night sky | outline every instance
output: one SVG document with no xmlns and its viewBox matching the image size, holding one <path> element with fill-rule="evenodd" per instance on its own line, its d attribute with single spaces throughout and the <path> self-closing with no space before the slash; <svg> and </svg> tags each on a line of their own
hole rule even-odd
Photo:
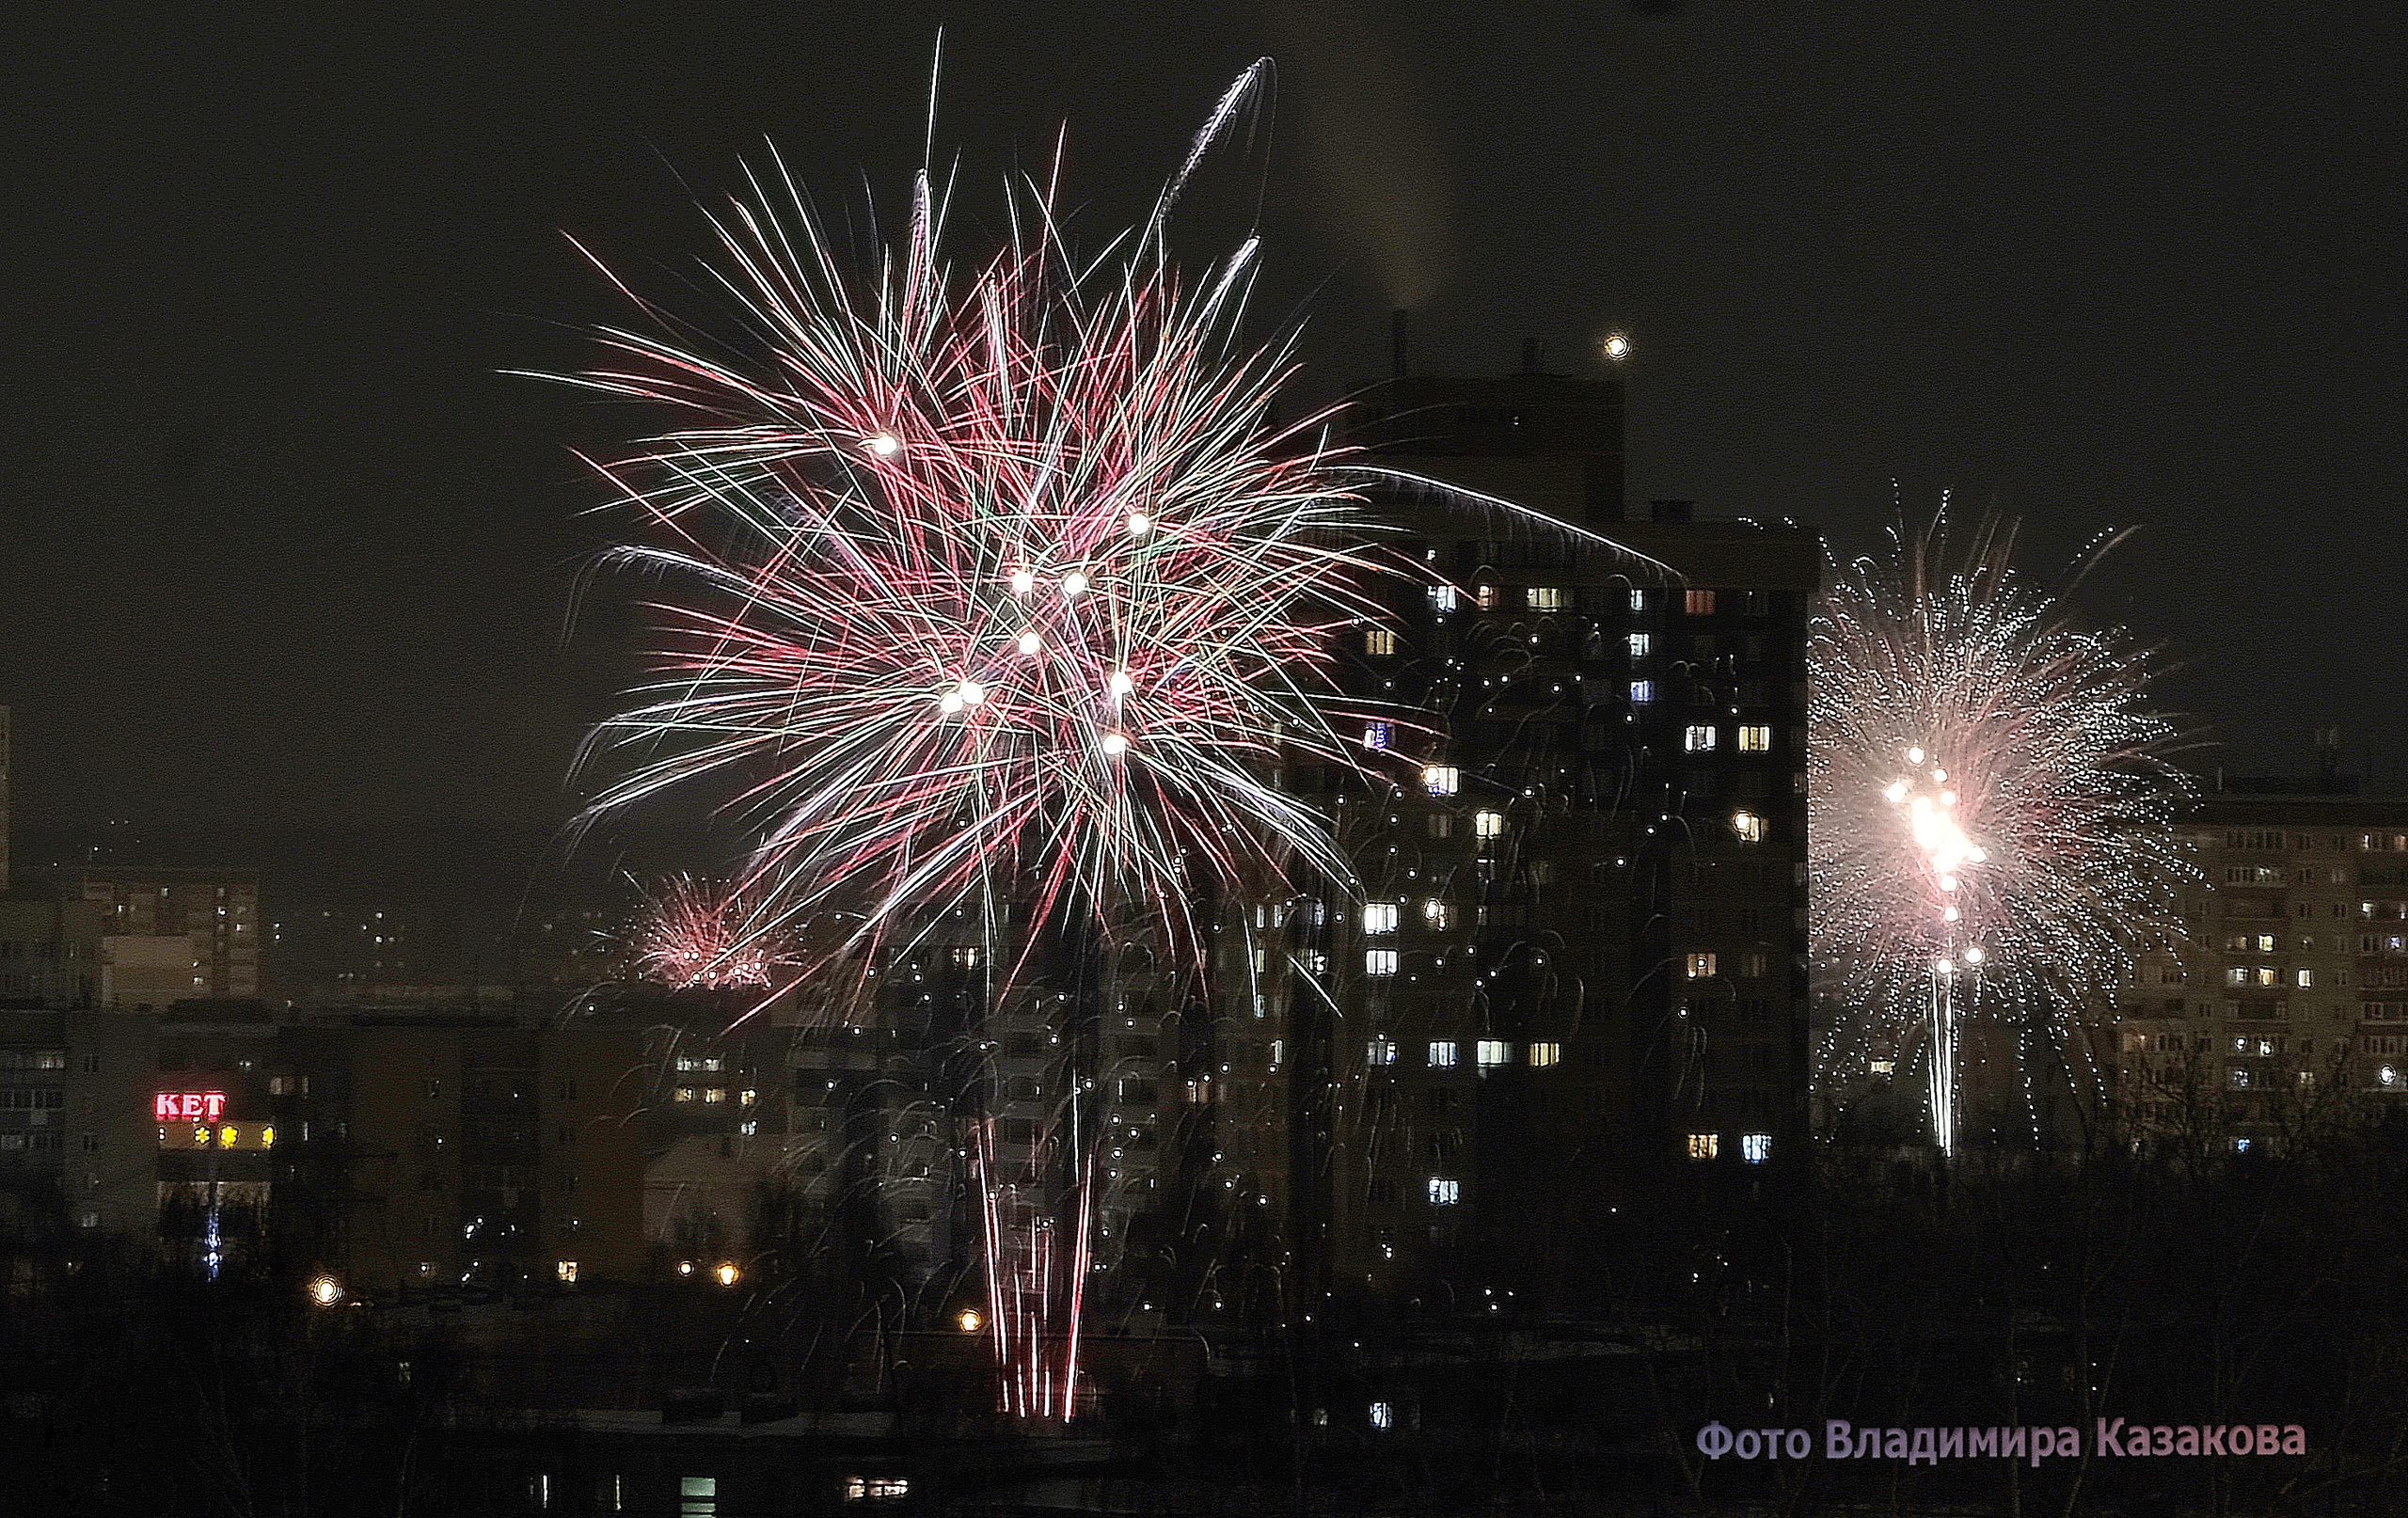
<svg viewBox="0 0 2408 1518">
<path fill-rule="evenodd" d="M 1536 338 L 1550 368 L 1576 369 L 1609 328 L 1629 330 L 1631 495 L 1818 524 L 1850 551 L 1872 547 L 1893 502 L 1995 505 L 2028 518 L 2029 563 L 2046 571 L 2106 526 L 2142 527 L 2084 593 L 2182 667 L 2162 688 L 2238 770 L 2305 767 L 2308 729 L 2337 720 L 2358 765 L 2395 785 L 2408 724 L 2402 624 L 2402 30 L 2398 8 L 1701 4 L 1228 5 L 469 7 L 456 28 L 326 8 L 297 22 L 230 8 L 21 10 L 6 62 L 8 352 L 0 524 L 0 703 L 15 707 L 21 848 L 116 837 L 121 849 L 261 866 L 274 883 L 508 902 L 596 870 L 546 859 L 574 740 L 626 671 L 614 588 L 570 614 L 577 565 L 607 526 L 568 447 L 633 437 L 656 419 L 500 372 L 573 369 L 593 353 L 578 329 L 622 310 L 562 235 L 572 232 L 656 295 L 673 296 L 705 241 L 695 204 L 735 185 L 737 161 L 772 138 L 830 211 L 895 210 L 921 146 L 932 40 L 946 27 L 938 151 L 960 153 L 959 248 L 989 235 L 1000 173 L 1042 163 L 1067 120 L 1069 197 L 1100 230 L 1138 213 L 1227 82 L 1260 54 L 1278 59 L 1276 97 L 1207 172 L 1181 241 L 1199 262 L 1259 225 L 1271 258 L 1259 316 L 1307 319 L 1308 394 L 1331 394 L 1384 371 L 1389 308 L 1414 308 L 1418 368 L 1503 372 Z"/>
</svg>

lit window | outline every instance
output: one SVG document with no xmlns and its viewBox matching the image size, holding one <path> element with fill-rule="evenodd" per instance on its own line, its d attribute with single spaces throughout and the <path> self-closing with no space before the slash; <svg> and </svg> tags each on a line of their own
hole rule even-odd
<svg viewBox="0 0 2408 1518">
<path fill-rule="evenodd" d="M 972 970 L 978 966 L 981 955 L 979 947 L 973 945 L 954 946 L 949 952 L 950 962 L 956 969 Z"/>
<path fill-rule="evenodd" d="M 1423 904 L 1423 914 L 1426 927 L 1434 932 L 1442 932 L 1451 928 L 1453 919 L 1450 903 L 1439 898 L 1427 898 Z"/>
<path fill-rule="evenodd" d="M 1714 614 L 1716 608 L 1716 593 L 1711 590 L 1692 590 L 1684 592 L 1684 610 L 1687 615 L 1703 616 Z"/>
<path fill-rule="evenodd" d="M 2228 1073 L 2228 1083 L 2233 1089 L 2245 1089 L 2251 1085 L 2251 1072 L 2246 1067 L 2233 1067 Z"/>
<path fill-rule="evenodd" d="M 1743 809 L 1734 813 L 1732 820 L 1733 830 L 1739 842 L 1747 844 L 1761 844 L 1765 835 L 1765 819 L 1759 814 Z"/>
<path fill-rule="evenodd" d="M 1386 1036 L 1377 1036 L 1369 1040 L 1367 1048 L 1367 1062 L 1375 1066 L 1390 1066 L 1396 1063 L 1397 1046 L 1393 1039 Z"/>
<path fill-rule="evenodd" d="M 1711 1132 L 1693 1132 L 1687 1135 L 1687 1155 L 1692 1161 L 1712 1161 L 1719 1157 L 1719 1134 Z"/>
<path fill-rule="evenodd" d="M 1457 1063 L 1457 1045 L 1451 1040 L 1431 1041 L 1428 1047 L 1428 1063 L 1432 1068 L 1452 1068 Z"/>
<path fill-rule="evenodd" d="M 1652 703 L 1656 699 L 1655 690 L 1655 683 L 1651 680 L 1634 680 L 1629 683 L 1629 699 L 1635 704 L 1643 704 Z"/>
<path fill-rule="evenodd" d="M 1493 1039 L 1477 1040 L 1475 1052 L 1477 1065 L 1482 1068 L 1494 1068 L 1510 1063 L 1512 1047 L 1508 1041 Z"/>
<path fill-rule="evenodd" d="M 1372 935 L 1393 933 L 1398 929 L 1400 918 L 1399 903 L 1384 901 L 1371 901 L 1365 904 L 1363 910 L 1363 928 L 1366 933 Z"/>
<path fill-rule="evenodd" d="M 2384 1065 L 2378 1071 L 2377 1079 L 2379 1083 L 2386 1088 L 2396 1086 L 2399 1081 L 2399 1072 L 2393 1065 Z"/>
<path fill-rule="evenodd" d="M 2314 973 L 2312 970 L 2301 969 L 2295 972 L 2295 986 L 2302 988 L 2313 988 L 2314 983 Z"/>
<path fill-rule="evenodd" d="M 1744 1162 L 1750 1163 L 1763 1163 L 1768 1161 L 1771 1148 L 1771 1135 L 1765 1133 L 1748 1133 L 1742 1135 L 1741 1157 Z"/>
<path fill-rule="evenodd" d="M 2226 971 L 2226 984 L 2235 987 L 2248 985 L 2249 972 L 2245 967 L 2233 967 Z"/>
<path fill-rule="evenodd" d="M 1652 648 L 1652 636 L 1645 633 L 1632 633 L 1626 636 L 1629 656 L 1635 660 L 1648 656 Z"/>
<path fill-rule="evenodd" d="M 681 1055 L 676 1058 L 674 1067 L 678 1073 L 718 1073 L 723 1069 L 721 1058 L 717 1056 L 702 1056 Z"/>
<path fill-rule="evenodd" d="M 679 1518 L 714 1518 L 718 1511 L 716 1500 L 716 1478 L 687 1476 L 679 1479 Z"/>
<path fill-rule="evenodd" d="M 556 1279 L 562 1284 L 575 1284 L 578 1277 L 578 1261 L 563 1259 L 556 1261 Z"/>
<path fill-rule="evenodd" d="M 1717 744 L 1717 729 L 1711 725 L 1690 725 L 1686 729 L 1685 747 L 1687 751 L 1694 752 L 1713 751 Z"/>
<path fill-rule="evenodd" d="M 1456 1179 L 1433 1177 L 1428 1179 L 1427 1186 L 1429 1201 L 1434 1206 L 1449 1206 L 1458 1204 L 1460 1197 L 1460 1181 Z"/>
<path fill-rule="evenodd" d="M 1504 815 L 1497 811 L 1483 810 L 1476 813 L 1474 816 L 1476 836 L 1482 839 L 1495 839 L 1500 837 L 1504 830 Z"/>
<path fill-rule="evenodd" d="M 1375 628 L 1365 631 L 1364 645 L 1367 656 L 1378 657 L 1393 656 L 1398 651 L 1398 637 L 1393 630 L 1383 628 Z"/>
<path fill-rule="evenodd" d="M 1645 591 L 1638 589 L 1634 589 L 1629 592 L 1628 606 L 1631 612 L 1640 612 L 1646 609 Z"/>
<path fill-rule="evenodd" d="M 1387 1430 L 1393 1426 L 1393 1409 L 1391 1404 L 1384 1401 L 1370 1403 L 1369 1409 L 1369 1420 L 1371 1427 L 1378 1430 Z"/>
<path fill-rule="evenodd" d="M 2275 953 L 2276 943 L 2276 936 L 2273 934 L 2258 934 L 2254 941 L 2254 946 L 2258 953 Z"/>
<path fill-rule="evenodd" d="M 1437 797 L 1449 797 L 1458 793 L 1460 786 L 1460 768 L 1454 766 L 1429 766 L 1423 769 L 1423 784 L 1428 794 Z"/>
<path fill-rule="evenodd" d="M 673 1096 L 673 1101 L 680 1103 L 692 1103 L 696 1099 L 696 1088 L 689 1086 L 680 1086 L 675 1089 Z"/>
<path fill-rule="evenodd" d="M 848 1478 L 845 1484 L 845 1500 L 849 1502 L 895 1500 L 907 1496 L 910 1491 L 909 1479 L 903 1477 L 880 1476 L 863 1477 L 856 1476 Z"/>
<path fill-rule="evenodd" d="M 1528 1049 L 1528 1063 L 1534 1067 L 1545 1067 L 1559 1064 L 1560 1060 L 1560 1045 L 1555 1042 L 1532 1042 Z"/>
<path fill-rule="evenodd" d="M 724 1104 L 727 1095 L 726 1088 L 719 1086 L 709 1086 L 702 1089 L 702 1099 L 705 1104 Z"/>
<path fill-rule="evenodd" d="M 1768 725 L 1741 725 L 1737 731 L 1737 749 L 1744 752 L 1768 752 L 1772 745 L 1772 728 Z"/>
<path fill-rule="evenodd" d="M 1367 975 L 1377 978 L 1392 977 L 1397 973 L 1399 955 L 1394 949 L 1373 949 L 1365 951 L 1365 971 Z"/>
<path fill-rule="evenodd" d="M 750 1107 L 756 1105 L 758 1101 L 758 1093 L 756 1089 L 747 1088 L 740 1091 L 738 1095 L 739 1106 Z"/>
<path fill-rule="evenodd" d="M 1894 1069 L 1894 1060 L 1872 1060 L 1868 1067 L 1871 1074 L 1885 1076 L 1893 1074 Z"/>
<path fill-rule="evenodd" d="M 1458 608 L 1458 593 L 1455 588 L 1450 585 L 1430 586 L 1427 593 L 1434 610 L 1441 612 L 1452 612 Z"/>
<path fill-rule="evenodd" d="M 1526 590 L 1526 603 L 1529 609 L 1543 611 L 1559 611 L 1564 609 L 1566 593 L 1560 587 L 1543 587 L 1533 586 Z"/>
<path fill-rule="evenodd" d="M 1709 952 L 1697 952 L 1685 955 L 1685 976 L 1689 979 L 1704 979 L 1714 977 L 1717 973 L 1717 955 Z"/>
<path fill-rule="evenodd" d="M 1386 751 L 1390 746 L 1392 735 L 1392 724 L 1381 721 L 1366 722 L 1363 737 L 1364 747 L 1375 751 Z"/>
<path fill-rule="evenodd" d="M 1495 610 L 1498 604 L 1498 591 L 1496 586 L 1489 584 L 1481 584 L 1475 588 L 1475 597 L 1478 608 L 1482 610 Z"/>
</svg>

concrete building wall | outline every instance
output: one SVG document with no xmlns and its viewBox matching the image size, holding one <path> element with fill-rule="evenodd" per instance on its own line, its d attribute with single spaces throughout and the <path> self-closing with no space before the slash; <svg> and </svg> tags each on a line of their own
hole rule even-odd
<svg viewBox="0 0 2408 1518">
<path fill-rule="evenodd" d="M 2218 794 L 2206 798 L 2182 828 L 2199 876 L 2181 894 L 2188 943 L 2141 958 L 2135 979 L 2119 996 L 2113 1053 L 2119 1114 L 2136 1141 L 2197 1146 L 2278 1145 L 2327 1122 L 2408 1099 L 2408 801 L 2338 794 Z"/>
</svg>

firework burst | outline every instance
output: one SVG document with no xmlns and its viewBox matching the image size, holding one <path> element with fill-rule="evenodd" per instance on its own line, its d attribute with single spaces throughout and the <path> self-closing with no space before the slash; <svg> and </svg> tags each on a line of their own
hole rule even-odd
<svg viewBox="0 0 2408 1518">
<path fill-rule="evenodd" d="M 682 874 L 669 878 L 644 905 L 635 929 L 635 959 L 644 978 L 674 989 L 731 990 L 767 988 L 789 959 L 773 939 L 752 928 L 752 906 L 739 894 Z"/>
<path fill-rule="evenodd" d="M 854 961 L 868 971 L 936 930 L 983 934 L 981 1019 L 963 1036 L 990 1051 L 996 1018 L 1093 1020 L 1123 941 L 1143 940 L 1154 967 L 1201 973 L 1193 902 L 1212 886 L 1350 876 L 1326 817 L 1275 781 L 1282 764 L 1377 764 L 1359 712 L 1339 706 L 1330 671 L 1339 630 L 1383 620 L 1377 581 L 1419 571 L 1365 546 L 1378 537 L 1323 415 L 1275 425 L 1272 397 L 1291 368 L 1288 341 L 1249 348 L 1237 336 L 1258 246 L 1251 238 L 1192 289 L 1167 257 L 1164 224 L 1187 175 L 1261 78 L 1260 65 L 1232 86 L 1146 221 L 1090 261 L 1074 255 L 1050 182 L 1011 195 L 1012 241 L 965 270 L 945 261 L 946 199 L 921 172 L 900 234 L 861 277 L 779 166 L 714 223 L 721 253 L 711 276 L 741 335 L 712 342 L 647 306 L 647 329 L 606 332 L 615 361 L 578 383 L 684 411 L 689 424 L 598 464 L 647 528 L 614 559 L 659 579 L 657 675 L 590 743 L 586 760 L 607 772 L 589 819 L 681 791 L 708 797 L 746 839 L 740 931 L 707 947 L 709 963 L 737 964 L 758 936 L 844 916 Z M 972 1091 L 954 1109 L 977 1198 L 1004 1407 L 1027 1415 L 1069 1416 L 1096 1208 L 1093 1103 L 1073 1101 L 1021 1156 L 1000 1153 L 989 1099 Z M 664 963 L 737 919 L 701 902 Z M 1086 993 L 1013 996 L 1032 965 Z M 1095 1090 L 1094 1071 L 1072 1071 L 1071 1090 Z"/>
<path fill-rule="evenodd" d="M 1323 817 L 1267 780 L 1282 757 L 1354 765 L 1361 751 L 1340 739 L 1326 671 L 1336 629 L 1380 614 L 1363 587 L 1382 571 L 1361 546 L 1373 535 L 1317 417 L 1278 428 L 1267 419 L 1288 350 L 1243 350 L 1233 337 L 1256 247 L 1249 240 L 1197 293 L 1183 287 L 1162 250 L 1162 214 L 1124 239 L 1122 261 L 1077 263 L 1045 191 L 1016 200 L 1023 240 L 959 277 L 941 259 L 944 207 L 921 175 L 906 234 L 874 280 L 855 282 L 796 194 L 756 177 L 754 198 L 720 219 L 721 282 L 752 329 L 750 341 L 701 353 L 670 335 L 608 334 L 628 363 L 583 383 L 695 412 L 695 424 L 605 466 L 657 531 L 618 557 L 683 585 L 660 606 L 662 678 L 596 736 L 623 764 L 595 804 L 604 813 L 680 786 L 716 784 L 757 844 L 743 888 L 771 893 L 787 920 L 841 898 L 879 939 L 947 909 L 1019 901 L 1029 923 L 1132 904 L 1178 936 L 1197 881 L 1302 867 L 1344 877 Z"/>
<path fill-rule="evenodd" d="M 1957 1143 L 1958 1027 L 1979 1006 L 2049 1040 L 2067 1070 L 2083 1067 L 2087 1044 L 2072 1035 L 2130 968 L 2134 947 L 2178 937 L 2172 893 L 2186 870 L 2169 823 L 2184 783 L 2164 758 L 2177 734 L 2143 704 L 2149 659 L 2117 632 L 2086 629 L 2065 606 L 2023 581 L 2012 567 L 2013 529 L 1988 524 L 1951 546 L 1942 520 L 1917 536 L 1900 532 L 1887 561 L 1861 561 L 1833 577 L 1810 642 L 1812 941 L 1819 984 L 1843 1014 L 1818 1052 L 1818 1082 L 1849 1079 L 1876 1051 L 1924 1050 L 1934 1138 L 1944 1151 Z"/>
</svg>

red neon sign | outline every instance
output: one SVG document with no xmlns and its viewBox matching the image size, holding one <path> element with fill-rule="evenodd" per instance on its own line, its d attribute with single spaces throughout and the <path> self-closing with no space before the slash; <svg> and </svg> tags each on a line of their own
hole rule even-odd
<svg viewBox="0 0 2408 1518">
<path fill-rule="evenodd" d="M 158 1121 L 198 1121 L 215 1122 L 222 1114 L 228 1099 L 225 1092 L 161 1092 L 155 1098 L 155 1116 Z"/>
</svg>

